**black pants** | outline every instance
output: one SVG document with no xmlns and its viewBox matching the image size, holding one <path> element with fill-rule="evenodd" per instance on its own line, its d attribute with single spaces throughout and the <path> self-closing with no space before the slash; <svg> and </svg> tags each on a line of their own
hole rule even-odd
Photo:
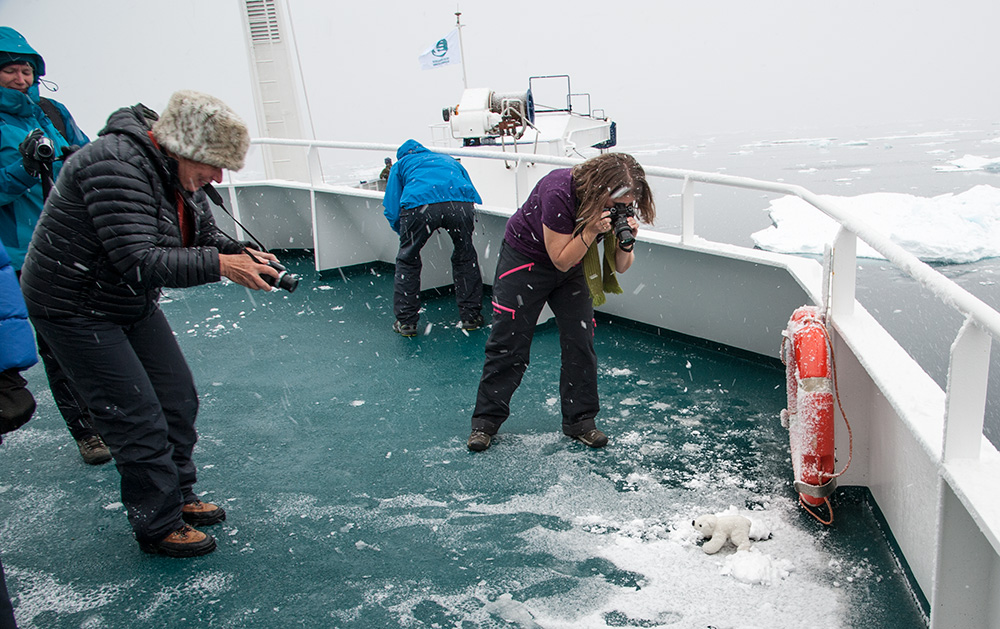
<svg viewBox="0 0 1000 629">
<path fill-rule="evenodd" d="M 109 447 L 121 476 L 122 500 L 137 540 L 141 542 L 158 541 L 182 525 L 181 506 L 196 497 L 193 491 L 196 475 L 192 454 L 197 437 L 195 427 L 198 399 L 191 373 L 163 313 L 156 307 L 147 318 L 127 326 L 80 317 L 65 319 L 32 318 L 36 328 L 45 339 L 91 410 L 94 424 Z"/>
<path fill-rule="evenodd" d="M 36 333 L 36 342 L 38 353 L 42 360 L 51 393 L 72 437 L 77 441 L 85 439 L 98 434 L 92 424 L 89 412 L 81 395 L 77 392 L 69 378 L 61 367 L 45 341 L 40 335 Z M 20 270 L 17 275 L 20 281 Z"/>
<path fill-rule="evenodd" d="M 450 236 L 454 246 L 451 261 L 456 299 L 461 320 L 470 321 L 480 315 L 482 304 L 482 280 L 477 254 L 473 246 L 472 237 L 474 226 L 474 205 L 470 202 L 449 201 L 421 206 L 416 208 L 402 208 L 400 216 L 400 246 L 396 260 L 394 287 L 394 311 L 397 320 L 405 324 L 416 324 L 419 318 L 420 300 L 420 280 L 422 265 L 420 252 L 436 229 L 444 228 Z"/>
<path fill-rule="evenodd" d="M 486 357 L 471 428 L 494 435 L 510 414 L 510 401 L 529 363 L 530 347 L 537 321 L 544 304 L 548 303 L 554 313 L 560 335 L 561 355 L 560 390 L 563 433 L 572 436 L 582 434 L 596 427 L 594 419 L 599 409 L 597 386 L 597 360 L 593 342 L 594 330 L 593 304 L 580 264 L 562 273 L 549 263 L 535 262 L 504 243 L 498 261 L 496 281 L 493 286 L 493 325 L 485 350 Z"/>
<path fill-rule="evenodd" d="M 94 427 L 88 410 L 82 396 L 77 391 L 40 334 L 36 334 L 36 342 L 39 355 L 42 360 L 49 384 L 50 391 L 72 437 L 78 441 L 97 435 L 98 431 Z"/>
<path fill-rule="evenodd" d="M 0 373 L 0 434 L 5 434 L 23 426 L 32 416 L 36 407 L 36 403 L 32 394 L 27 388 L 27 384 L 17 368 L 10 368 Z"/>
</svg>

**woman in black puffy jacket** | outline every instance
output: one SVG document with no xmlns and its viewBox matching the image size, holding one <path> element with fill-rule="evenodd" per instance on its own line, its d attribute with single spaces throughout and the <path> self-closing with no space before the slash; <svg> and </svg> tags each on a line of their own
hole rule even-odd
<svg viewBox="0 0 1000 629">
<path fill-rule="evenodd" d="M 122 499 L 141 550 L 173 556 L 196 556 L 215 550 L 215 538 L 188 526 L 216 524 L 226 518 L 223 508 L 199 501 L 194 493 L 195 467 L 191 458 L 197 436 L 194 425 L 199 403 L 192 376 L 157 300 L 163 287 L 190 287 L 219 280 L 223 276 L 251 289 L 270 290 L 261 274 L 277 278 L 278 273 L 264 262 L 277 259 L 270 253 L 248 252 L 216 227 L 202 186 L 222 179 L 222 168 L 241 169 L 250 140 L 245 125 L 225 103 L 202 93 L 184 91 L 173 94 L 161 117 L 141 105 L 115 111 L 99 138 L 68 159 L 36 228 L 22 271 L 22 285 L 31 320 L 83 395 L 122 475 Z"/>
</svg>

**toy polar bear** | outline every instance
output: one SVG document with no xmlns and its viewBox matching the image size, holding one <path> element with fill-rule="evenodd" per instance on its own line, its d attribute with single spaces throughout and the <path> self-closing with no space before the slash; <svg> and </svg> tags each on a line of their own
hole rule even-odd
<svg viewBox="0 0 1000 629">
<path fill-rule="evenodd" d="M 747 517 L 736 515 L 710 515 L 699 516 L 692 524 L 708 541 L 703 545 L 704 553 L 713 554 L 720 550 L 727 540 L 731 541 L 737 548 L 737 552 L 751 549 L 750 538 L 751 521 Z"/>
</svg>

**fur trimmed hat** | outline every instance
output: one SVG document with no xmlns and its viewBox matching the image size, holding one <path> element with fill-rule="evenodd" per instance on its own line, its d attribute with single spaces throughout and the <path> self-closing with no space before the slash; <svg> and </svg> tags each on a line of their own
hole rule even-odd
<svg viewBox="0 0 1000 629">
<path fill-rule="evenodd" d="M 243 167 L 250 140 L 246 125 L 232 109 L 217 97 L 190 90 L 184 90 L 173 93 L 166 107 L 152 127 L 152 131 L 160 145 L 176 155 L 197 162 L 236 171 Z"/>
</svg>

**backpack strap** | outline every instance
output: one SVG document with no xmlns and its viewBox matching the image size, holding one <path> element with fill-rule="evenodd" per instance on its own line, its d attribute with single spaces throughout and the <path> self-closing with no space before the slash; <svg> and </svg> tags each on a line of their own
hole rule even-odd
<svg viewBox="0 0 1000 629">
<path fill-rule="evenodd" d="M 39 104 L 44 113 L 46 114 L 55 127 L 62 135 L 64 139 L 67 139 L 67 132 L 64 118 L 59 110 L 51 100 L 40 96 Z"/>
</svg>

